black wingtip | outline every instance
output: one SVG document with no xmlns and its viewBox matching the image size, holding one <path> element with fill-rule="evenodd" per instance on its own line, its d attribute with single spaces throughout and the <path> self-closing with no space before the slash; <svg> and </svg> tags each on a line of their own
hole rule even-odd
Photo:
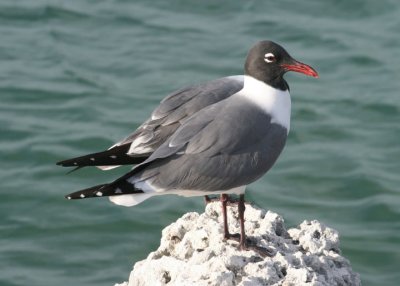
<svg viewBox="0 0 400 286">
<path fill-rule="evenodd" d="M 136 188 L 135 185 L 126 180 L 126 177 L 131 175 L 129 173 L 124 176 L 118 179 L 111 183 L 107 184 L 102 184 L 98 185 L 85 189 L 71 193 L 65 196 L 66 199 L 70 200 L 90 198 L 99 197 L 114 196 L 130 194 L 137 194 L 144 193 L 143 190 Z"/>
<path fill-rule="evenodd" d="M 78 165 L 78 163 L 72 160 L 75 160 L 73 159 L 67 159 L 69 160 L 65 160 L 57 162 L 56 165 L 64 167 L 77 167 Z"/>
<path fill-rule="evenodd" d="M 102 185 L 98 185 L 82 190 L 71 193 L 65 196 L 65 198 L 69 200 L 82 199 L 94 197 L 102 197 L 103 195 L 102 189 L 108 186 L 108 184 L 100 184 Z"/>
<path fill-rule="evenodd" d="M 68 159 L 56 162 L 56 165 L 64 167 L 74 167 L 78 166 L 78 162 L 74 160 L 76 159 L 74 158 L 70 159 Z M 79 158 L 81 157 L 76 157 Z"/>
<path fill-rule="evenodd" d="M 83 166 L 79 166 L 67 172 L 66 175 L 67 175 L 80 169 L 84 167 Z"/>
<path fill-rule="evenodd" d="M 147 153 L 145 154 L 138 154 L 134 155 L 130 154 L 127 154 L 130 144 L 123 145 L 117 146 L 111 149 L 104 151 L 99 152 L 85 155 L 57 162 L 56 165 L 64 167 L 74 167 L 97 166 L 110 166 L 129 165 L 133 165 L 141 163 L 147 159 L 151 155 Z"/>
<path fill-rule="evenodd" d="M 76 162 L 71 162 L 71 159 L 67 160 L 65 160 L 57 162 L 56 164 L 57 166 L 66 167 L 76 167 L 71 171 L 70 171 L 66 174 L 70 174 L 69 173 L 74 171 L 80 168 L 85 167 L 85 165 L 82 166 Z"/>
</svg>

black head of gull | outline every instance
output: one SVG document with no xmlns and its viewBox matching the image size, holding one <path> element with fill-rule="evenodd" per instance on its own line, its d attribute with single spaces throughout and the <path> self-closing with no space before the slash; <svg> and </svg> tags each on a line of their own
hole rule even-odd
<svg viewBox="0 0 400 286">
<path fill-rule="evenodd" d="M 283 78 L 283 76 L 286 72 L 291 71 L 302 73 L 309 76 L 318 77 L 318 73 L 311 67 L 292 58 L 289 54 L 283 47 L 271 41 L 260 41 L 253 46 L 248 53 L 245 65 L 245 74 L 263 82 L 275 88 L 282 90 L 286 90 L 289 88 L 287 83 Z"/>
</svg>

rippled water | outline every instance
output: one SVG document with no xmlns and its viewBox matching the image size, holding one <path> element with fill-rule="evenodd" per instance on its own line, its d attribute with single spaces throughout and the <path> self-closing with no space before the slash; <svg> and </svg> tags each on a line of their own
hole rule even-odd
<svg viewBox="0 0 400 286">
<path fill-rule="evenodd" d="M 0 174 L 1 186 L 0 217 L 0 285 L 107 285 L 126 280 L 133 263 L 143 258 L 159 244 L 160 230 L 187 211 L 203 211 L 202 198 L 155 197 L 134 208 L 115 207 L 105 199 L 68 202 L 62 196 L 68 192 L 114 179 L 129 168 L 104 172 L 87 168 L 69 175 L 54 162 L 69 157 L 104 149 L 136 128 L 166 94 L 184 85 L 242 72 L 243 62 L 248 48 L 259 39 L 271 39 L 283 44 L 294 57 L 315 67 L 321 75 L 319 80 L 291 74 L 287 76 L 293 99 L 292 127 L 287 146 L 276 166 L 263 178 L 249 187 L 248 199 L 283 215 L 289 227 L 296 225 L 305 219 L 317 219 L 338 230 L 344 255 L 351 260 L 353 269 L 361 274 L 363 285 L 398 285 L 400 261 L 400 178 L 400 102 L 399 98 L 400 54 L 400 2 L 364 0 L 312 1 L 296 4 L 291 1 L 220 1 L 101 1 L 83 0 L 57 1 L 3 0 L 0 4 Z"/>
</svg>

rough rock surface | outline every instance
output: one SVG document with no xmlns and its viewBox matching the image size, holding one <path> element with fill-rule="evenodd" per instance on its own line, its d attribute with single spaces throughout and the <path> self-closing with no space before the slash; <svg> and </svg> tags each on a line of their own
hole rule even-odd
<svg viewBox="0 0 400 286">
<path fill-rule="evenodd" d="M 223 286 L 240 285 L 245 286 L 268 285 L 297 285 L 361 285 L 359 275 L 352 271 L 349 261 L 340 255 L 338 232 L 316 221 L 305 221 L 296 228 L 285 230 L 283 218 L 275 213 L 246 204 L 245 221 L 246 233 L 251 241 L 259 246 L 267 249 L 271 253 L 270 257 L 263 257 L 255 251 L 239 251 L 237 242 L 232 240 L 223 241 L 222 236 L 223 231 L 222 224 L 221 207 L 218 202 L 208 204 L 205 213 L 199 214 L 194 212 L 186 214 L 163 230 L 160 247 L 144 260 L 136 263 L 129 277 L 129 281 L 114 286 L 195 285 L 214 285 Z M 228 209 L 228 218 L 230 233 L 239 232 L 239 227 L 237 207 L 232 205 Z"/>
</svg>

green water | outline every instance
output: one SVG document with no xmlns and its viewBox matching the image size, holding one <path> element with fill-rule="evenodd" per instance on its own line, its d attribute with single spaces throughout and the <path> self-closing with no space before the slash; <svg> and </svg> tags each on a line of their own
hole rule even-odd
<svg viewBox="0 0 400 286">
<path fill-rule="evenodd" d="M 78 189 L 112 180 L 125 172 L 128 168 L 104 172 L 88 168 L 65 176 L 65 169 L 54 165 L 57 160 L 104 149 L 136 128 L 166 94 L 189 83 L 200 82 L 227 75 L 240 74 L 247 50 L 258 39 L 272 39 L 282 44 L 296 58 L 315 67 L 320 73 L 320 80 L 292 74 L 287 75 L 292 95 L 292 125 L 287 147 L 272 171 L 248 188 L 247 199 L 283 215 L 289 228 L 307 219 L 317 219 L 340 231 L 342 252 L 351 262 L 354 270 L 360 273 L 364 285 L 398 285 L 400 280 L 400 162 L 400 32 L 400 2 L 368 0 L 297 1 L 105 1 L 83 0 L 56 1 L 44 0 L 1 0 L 0 5 L 0 174 L 1 190 L 0 211 L 0 285 L 112 285 L 127 279 L 133 263 L 141 259 L 158 246 L 161 230 L 186 212 L 204 210 L 201 198 L 160 197 L 151 199 L 134 208 L 117 207 L 105 199 L 68 202 L 62 195 Z"/>
</svg>

